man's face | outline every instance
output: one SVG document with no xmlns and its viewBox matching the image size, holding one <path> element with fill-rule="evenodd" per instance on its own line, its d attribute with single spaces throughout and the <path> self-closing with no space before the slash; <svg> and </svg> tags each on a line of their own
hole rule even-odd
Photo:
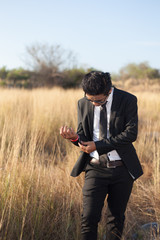
<svg viewBox="0 0 160 240">
<path fill-rule="evenodd" d="M 86 93 L 85 96 L 87 100 L 91 102 L 94 106 L 100 106 L 104 104 L 107 100 L 112 91 L 112 87 L 107 95 L 103 93 L 104 94 L 95 95 L 91 95 Z"/>
<path fill-rule="evenodd" d="M 92 95 L 86 94 L 85 96 L 88 101 L 93 102 L 91 103 L 95 106 L 99 106 L 102 105 L 107 101 L 108 95 L 102 94 L 96 95 Z"/>
</svg>

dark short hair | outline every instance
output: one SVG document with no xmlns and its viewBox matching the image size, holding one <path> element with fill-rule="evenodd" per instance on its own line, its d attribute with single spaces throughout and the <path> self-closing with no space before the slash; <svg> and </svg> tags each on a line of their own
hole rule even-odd
<svg viewBox="0 0 160 240">
<path fill-rule="evenodd" d="M 112 86 L 111 78 L 110 73 L 106 72 L 106 73 L 99 71 L 92 71 L 88 73 L 87 73 L 82 80 L 82 86 L 83 90 L 86 94 L 93 95 L 97 95 L 101 94 L 108 95 L 109 92 Z"/>
</svg>

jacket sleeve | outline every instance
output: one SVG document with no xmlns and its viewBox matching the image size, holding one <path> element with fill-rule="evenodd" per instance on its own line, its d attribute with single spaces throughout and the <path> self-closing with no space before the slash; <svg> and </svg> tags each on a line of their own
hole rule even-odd
<svg viewBox="0 0 160 240">
<path fill-rule="evenodd" d="M 115 150 L 124 149 L 129 145 L 136 140 L 138 131 L 138 125 L 137 106 L 137 98 L 134 96 L 131 98 L 127 100 L 124 107 L 124 125 L 123 129 L 120 133 L 115 136 L 113 136 L 108 139 L 103 139 L 99 141 L 95 142 L 97 151 L 100 155 L 108 152 L 108 148 L 109 150 L 111 147 Z"/>
<path fill-rule="evenodd" d="M 77 132 L 79 139 L 75 142 L 71 142 L 75 145 L 78 146 L 78 142 L 83 141 L 88 141 L 88 139 L 85 135 L 82 122 L 83 116 L 82 117 L 83 113 L 82 115 L 83 110 L 81 106 L 80 101 L 78 101 L 78 108 L 77 106 L 78 110 L 77 108 L 78 116 L 78 123 Z"/>
</svg>

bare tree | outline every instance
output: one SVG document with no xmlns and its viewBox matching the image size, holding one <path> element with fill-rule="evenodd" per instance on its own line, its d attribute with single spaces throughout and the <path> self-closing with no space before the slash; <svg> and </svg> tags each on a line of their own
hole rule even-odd
<svg viewBox="0 0 160 240">
<path fill-rule="evenodd" d="M 33 75 L 33 79 L 34 85 L 40 86 L 49 85 L 49 86 L 56 85 L 62 85 L 63 77 L 63 70 L 66 69 L 73 67 L 74 64 L 75 66 L 76 59 L 74 54 L 70 51 L 65 50 L 59 45 L 54 45 L 56 46 L 45 44 L 36 43 L 28 47 L 26 47 L 27 53 L 27 64 L 31 70 L 36 74 Z"/>
</svg>

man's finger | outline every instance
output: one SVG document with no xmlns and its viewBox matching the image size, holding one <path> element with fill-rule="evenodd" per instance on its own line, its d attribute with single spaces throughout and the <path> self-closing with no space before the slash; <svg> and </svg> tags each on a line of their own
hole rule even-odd
<svg viewBox="0 0 160 240">
<path fill-rule="evenodd" d="M 67 128 L 67 133 L 70 133 L 71 132 L 70 128 Z"/>
<path fill-rule="evenodd" d="M 88 142 L 81 141 L 81 143 L 83 146 L 87 146 L 88 144 Z"/>
<path fill-rule="evenodd" d="M 63 129 L 64 127 L 63 125 L 60 129 L 60 134 L 64 133 L 63 132 Z"/>
<path fill-rule="evenodd" d="M 82 151 L 86 152 L 86 147 L 80 143 L 78 143 L 80 148 L 81 148 Z"/>
<path fill-rule="evenodd" d="M 79 147 L 82 149 L 84 149 L 84 146 L 80 143 L 78 143 Z"/>
<path fill-rule="evenodd" d="M 66 124 L 63 128 L 63 132 L 66 132 L 67 131 L 67 127 Z"/>
</svg>

